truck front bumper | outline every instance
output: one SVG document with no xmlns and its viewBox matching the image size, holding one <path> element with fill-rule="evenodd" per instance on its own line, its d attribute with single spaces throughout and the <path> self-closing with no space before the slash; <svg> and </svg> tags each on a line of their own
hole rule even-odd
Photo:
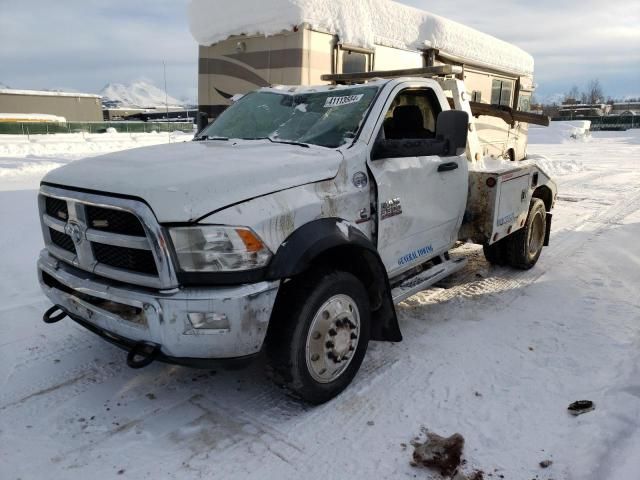
<svg viewBox="0 0 640 480">
<path fill-rule="evenodd" d="M 59 261 L 43 249 L 38 260 L 38 276 L 43 291 L 52 302 L 77 322 L 114 343 L 126 348 L 142 341 L 159 346 L 161 358 L 178 363 L 194 363 L 189 360 L 234 359 L 253 355 L 261 351 L 280 282 L 264 282 L 233 287 L 199 288 L 183 288 L 165 292 L 136 287 L 98 277 Z"/>
</svg>

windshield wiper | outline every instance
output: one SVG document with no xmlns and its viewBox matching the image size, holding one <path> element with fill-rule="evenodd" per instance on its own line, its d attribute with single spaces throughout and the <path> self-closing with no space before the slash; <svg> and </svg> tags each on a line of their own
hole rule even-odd
<svg viewBox="0 0 640 480">
<path fill-rule="evenodd" d="M 273 143 L 284 144 L 299 146 L 306 148 L 310 148 L 310 145 L 306 143 L 293 141 L 277 140 L 275 140 L 271 138 L 268 139 Z"/>
<path fill-rule="evenodd" d="M 283 140 L 276 140 L 272 137 L 253 137 L 249 138 L 242 138 L 242 140 L 254 141 L 257 140 L 268 140 L 272 143 L 282 144 L 286 144 L 304 147 L 305 148 L 310 148 L 310 145 L 306 143 L 293 141 Z"/>
<path fill-rule="evenodd" d="M 219 141 L 227 141 L 230 139 L 225 137 L 210 136 L 206 136 L 205 135 L 194 138 L 194 141 L 202 141 L 206 140 Z"/>
</svg>

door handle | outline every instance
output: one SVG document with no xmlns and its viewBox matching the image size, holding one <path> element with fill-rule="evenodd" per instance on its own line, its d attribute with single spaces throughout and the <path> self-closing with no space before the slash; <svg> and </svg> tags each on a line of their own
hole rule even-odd
<svg viewBox="0 0 640 480">
<path fill-rule="evenodd" d="M 459 168 L 459 166 L 457 162 L 447 162 L 449 163 L 444 163 L 439 165 L 438 168 L 438 172 L 447 172 L 455 170 Z"/>
</svg>

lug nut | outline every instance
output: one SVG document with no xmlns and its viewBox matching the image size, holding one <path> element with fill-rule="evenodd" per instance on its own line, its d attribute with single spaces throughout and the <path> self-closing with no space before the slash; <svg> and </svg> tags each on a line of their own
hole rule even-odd
<svg viewBox="0 0 640 480">
<path fill-rule="evenodd" d="M 329 333 L 330 336 L 336 336 L 337 334 L 336 330 L 332 328 L 333 329 L 330 329 L 328 333 Z"/>
<path fill-rule="evenodd" d="M 353 341 L 354 340 L 358 338 L 356 333 L 351 333 L 350 337 Z"/>
<path fill-rule="evenodd" d="M 337 320 L 335 323 L 335 325 L 339 328 L 343 326 L 343 324 L 342 320 Z"/>
<path fill-rule="evenodd" d="M 334 348 L 334 343 L 330 341 L 328 341 L 328 343 L 327 341 L 325 345 L 326 347 L 326 348 L 330 349 Z"/>
</svg>

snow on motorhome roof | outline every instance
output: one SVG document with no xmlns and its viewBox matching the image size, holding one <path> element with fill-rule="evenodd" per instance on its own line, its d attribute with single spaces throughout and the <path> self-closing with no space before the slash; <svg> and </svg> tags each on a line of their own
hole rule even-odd
<svg viewBox="0 0 640 480">
<path fill-rule="evenodd" d="M 258 90 L 262 91 L 267 91 L 285 94 L 292 94 L 319 93 L 323 92 L 348 89 L 374 87 L 379 87 L 391 81 L 391 79 L 374 79 L 363 84 L 335 85 L 329 85 L 325 84 L 319 85 L 275 85 L 267 87 L 263 87 Z"/>
<path fill-rule="evenodd" d="M 237 0 L 230 2 L 223 0 L 192 0 L 189 9 L 190 27 L 193 37 L 202 45 L 207 46 L 224 40 L 233 35 L 270 35 L 291 30 L 293 26 L 307 24 L 314 28 L 328 31 L 339 35 L 341 43 L 371 48 L 376 44 L 380 45 L 414 50 L 428 48 L 434 48 L 468 62 L 478 63 L 500 70 L 506 70 L 520 74 L 533 74 L 534 60 L 528 53 L 513 45 L 458 23 L 424 11 L 389 0 Z"/>
<path fill-rule="evenodd" d="M 51 91 L 22 90 L 12 89 L 0 89 L 0 94 L 26 95 L 41 96 L 53 96 L 76 97 L 97 98 L 101 98 L 99 95 L 82 93 Z"/>
</svg>

